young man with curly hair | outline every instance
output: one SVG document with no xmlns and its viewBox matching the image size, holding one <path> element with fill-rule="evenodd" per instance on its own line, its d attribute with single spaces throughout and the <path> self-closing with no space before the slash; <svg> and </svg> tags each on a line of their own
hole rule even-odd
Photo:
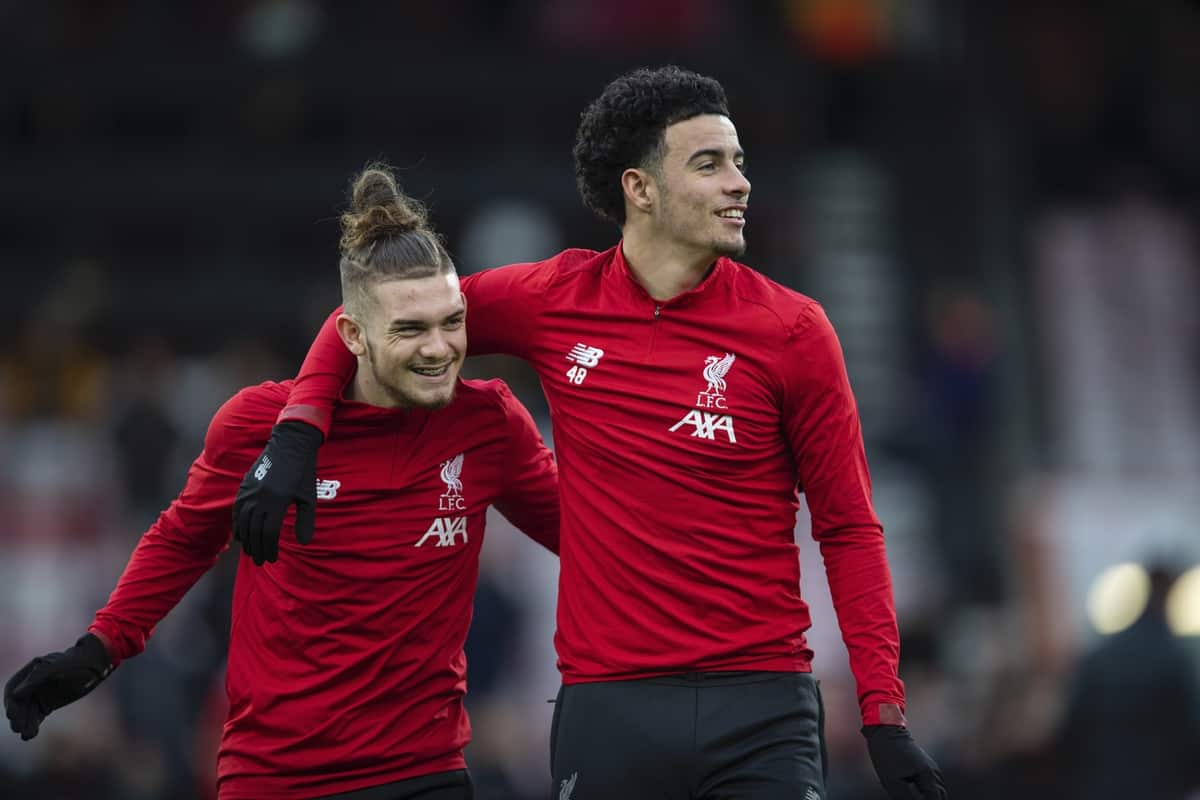
<svg viewBox="0 0 1200 800">
<path fill-rule="evenodd" d="M 759 800 L 826 797 L 822 707 L 804 634 L 811 621 L 801 594 L 794 531 L 799 490 L 805 493 L 858 690 L 864 733 L 879 778 L 894 799 L 946 797 L 938 768 L 908 735 L 898 669 L 899 641 L 882 528 L 873 510 L 859 419 L 834 329 L 817 303 L 740 264 L 751 187 L 723 88 L 716 80 L 673 67 L 632 72 L 612 81 L 583 114 L 574 151 L 579 188 L 588 206 L 621 229 L 621 242 L 604 252 L 570 249 L 548 260 L 487 270 L 462 281 L 469 305 L 471 354 L 506 353 L 526 359 L 537 369 L 549 404 L 561 473 L 562 545 L 556 644 L 563 681 L 552 732 L 553 789 L 561 800 L 680 798 Z M 263 458 L 294 460 L 318 446 L 352 365 L 329 322 L 311 349 Z M 292 481 L 245 479 L 242 503 L 277 515 L 277 504 L 306 498 L 313 476 L 299 473 Z"/>
</svg>

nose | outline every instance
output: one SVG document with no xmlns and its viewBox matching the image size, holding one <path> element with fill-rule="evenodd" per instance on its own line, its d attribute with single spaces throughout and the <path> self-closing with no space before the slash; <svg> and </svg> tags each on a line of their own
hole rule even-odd
<svg viewBox="0 0 1200 800">
<path fill-rule="evenodd" d="M 735 166 L 730 168 L 732 173 L 731 179 L 726 188 L 727 193 L 744 200 L 750 194 L 751 184 L 743 172 Z"/>
<path fill-rule="evenodd" d="M 424 358 L 432 360 L 445 358 L 451 351 L 450 343 L 444 333 L 438 326 L 431 330 L 422 343 L 420 350 L 420 355 Z"/>
</svg>

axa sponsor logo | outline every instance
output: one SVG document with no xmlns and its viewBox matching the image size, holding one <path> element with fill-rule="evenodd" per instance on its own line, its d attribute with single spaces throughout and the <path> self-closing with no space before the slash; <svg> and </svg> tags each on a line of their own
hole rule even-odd
<svg viewBox="0 0 1200 800">
<path fill-rule="evenodd" d="M 447 547 L 452 546 L 457 542 L 457 537 L 461 535 L 463 544 L 468 543 L 467 517 L 462 516 L 454 518 L 440 517 L 435 518 L 425 533 L 415 546 L 420 547 L 430 540 L 435 539 L 434 547 Z"/>
<path fill-rule="evenodd" d="M 675 432 L 687 425 L 691 426 L 690 436 L 708 440 L 715 440 L 718 433 L 723 434 L 731 444 L 737 442 L 733 416 L 719 412 L 728 410 L 726 377 L 732 368 L 736 359 L 736 354 L 727 352 L 722 355 L 710 355 L 705 358 L 702 376 L 706 383 L 705 389 L 698 392 L 694 408 L 690 410 L 682 418 L 669 428 L 669 432 Z M 716 409 L 715 413 L 706 409 Z"/>
<path fill-rule="evenodd" d="M 693 426 L 690 436 L 714 441 L 718 432 L 724 433 L 730 443 L 736 443 L 737 439 L 734 429 L 732 417 L 727 414 L 723 415 L 692 409 L 669 429 L 670 432 L 675 432 L 685 425 Z"/>
</svg>

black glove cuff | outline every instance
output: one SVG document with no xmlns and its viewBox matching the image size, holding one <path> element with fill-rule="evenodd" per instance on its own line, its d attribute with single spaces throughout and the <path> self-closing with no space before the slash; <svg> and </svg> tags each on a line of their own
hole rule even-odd
<svg viewBox="0 0 1200 800">
<path fill-rule="evenodd" d="M 910 732 L 906 726 L 882 725 L 864 725 L 860 730 L 866 740 L 869 747 L 889 741 L 914 741 Z"/>
<path fill-rule="evenodd" d="M 92 633 L 87 633 L 78 639 L 75 645 L 79 652 L 85 664 L 96 674 L 98 681 L 107 677 L 114 669 L 111 657 L 102 641 Z"/>
<path fill-rule="evenodd" d="M 286 420 L 275 425 L 272 429 L 271 438 L 278 445 L 289 453 L 299 452 L 308 453 L 316 451 L 324 442 L 324 436 L 319 429 L 308 423 L 297 420 Z"/>
</svg>

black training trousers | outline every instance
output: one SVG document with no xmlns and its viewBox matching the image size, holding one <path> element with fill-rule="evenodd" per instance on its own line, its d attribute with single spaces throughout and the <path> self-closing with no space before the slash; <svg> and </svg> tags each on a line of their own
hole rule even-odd
<svg viewBox="0 0 1200 800">
<path fill-rule="evenodd" d="M 474 796 L 473 785 L 466 769 L 431 774 L 356 791 L 329 796 L 320 800 L 473 800 Z"/>
<path fill-rule="evenodd" d="M 552 800 L 824 800 L 825 751 L 823 733 L 823 711 L 818 684 L 809 673 L 728 672 L 691 674 L 659 678 L 566 685 L 558 692 L 551 735 Z"/>
</svg>

